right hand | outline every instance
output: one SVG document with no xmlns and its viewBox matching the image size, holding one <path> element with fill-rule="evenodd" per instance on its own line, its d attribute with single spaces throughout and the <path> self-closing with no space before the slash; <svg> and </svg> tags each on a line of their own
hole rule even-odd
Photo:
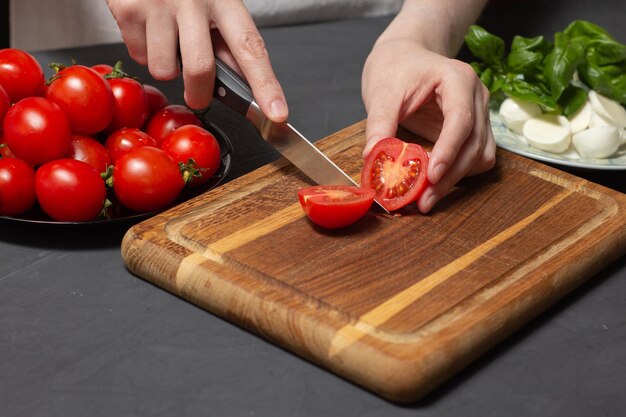
<svg viewBox="0 0 626 417">
<path fill-rule="evenodd" d="M 257 103 L 266 116 L 274 122 L 282 122 L 287 119 L 288 109 L 282 89 L 273 71 L 265 44 L 248 12 L 241 0 L 107 0 L 108 6 L 117 22 L 131 57 L 140 64 L 147 65 L 152 76 L 159 80 L 171 80 L 179 74 L 178 47 L 182 61 L 182 70 L 185 89 L 184 98 L 189 107 L 199 109 L 207 107 L 212 99 L 215 77 L 215 56 L 217 56 L 247 79 Z"/>
</svg>

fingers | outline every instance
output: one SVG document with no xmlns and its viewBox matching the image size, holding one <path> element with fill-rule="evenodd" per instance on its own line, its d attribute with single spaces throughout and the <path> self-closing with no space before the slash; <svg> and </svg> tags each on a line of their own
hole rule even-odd
<svg viewBox="0 0 626 417">
<path fill-rule="evenodd" d="M 182 29 L 177 32 L 180 44 L 180 51 L 182 62 L 182 69 L 185 92 L 184 99 L 188 106 L 194 109 L 201 109 L 207 107 L 211 102 L 213 93 L 215 73 L 215 67 L 214 52 L 212 47 L 210 26 L 207 21 L 208 9 L 201 4 L 190 3 L 193 7 L 181 8 L 178 12 L 177 18 L 178 26 Z"/>
<path fill-rule="evenodd" d="M 400 102 L 390 94 L 384 94 L 376 97 L 368 109 L 368 115 L 366 125 L 366 135 L 367 141 L 363 151 L 363 156 L 365 159 L 376 143 L 388 137 L 392 137 L 396 135 L 398 123 L 399 109 Z"/>
<path fill-rule="evenodd" d="M 145 19 L 140 8 L 132 7 L 120 0 L 107 0 L 108 6 L 120 29 L 122 38 L 127 46 L 128 52 L 132 59 L 142 65 L 147 65 L 147 53 L 146 32 Z"/>
<path fill-rule="evenodd" d="M 222 2 L 219 7 L 214 11 L 216 24 L 225 41 L 240 67 L 252 90 L 257 103 L 266 116 L 275 122 L 281 122 L 286 120 L 288 115 L 288 107 L 281 87 L 273 71 L 265 44 L 244 5 L 238 1 Z"/>
<path fill-rule="evenodd" d="M 438 89 L 439 98 L 443 117 L 443 122 L 440 135 L 432 150 L 428 173 L 429 181 L 434 184 L 438 183 L 445 174 L 454 164 L 458 164 L 457 158 L 459 151 L 468 141 L 477 143 L 470 143 L 470 151 L 477 153 L 484 147 L 485 137 L 485 127 L 484 123 L 487 104 L 482 86 L 473 71 L 468 65 L 452 62 L 454 73 L 444 78 Z M 461 168 L 468 169 L 467 165 Z"/>
<path fill-rule="evenodd" d="M 179 74 L 179 70 L 177 54 L 178 44 L 178 33 L 176 22 L 171 14 L 167 12 L 158 12 L 155 10 L 150 10 L 146 20 L 146 34 L 147 56 L 147 62 L 150 73 L 155 79 L 164 81 L 173 79 Z"/>
<path fill-rule="evenodd" d="M 439 201 L 464 177 L 481 173 L 490 170 L 495 165 L 496 157 L 495 159 L 496 146 L 490 126 L 488 111 L 482 120 L 475 123 L 471 133 L 461 146 L 453 163 L 450 167 L 436 183 L 431 183 L 417 201 L 418 209 L 423 213 L 428 213 L 434 206 Z M 480 101 L 480 97 L 475 99 Z"/>
<path fill-rule="evenodd" d="M 117 21 L 132 58 L 141 64 L 147 64 L 153 77 L 160 80 L 170 80 L 179 74 L 178 53 L 179 47 L 182 62 L 186 101 L 190 108 L 205 108 L 211 102 L 214 84 L 215 66 L 211 29 L 215 26 L 223 37 L 218 38 L 218 52 L 225 62 L 241 72 L 248 81 L 261 110 L 275 123 L 287 120 L 288 110 L 283 91 L 273 71 L 265 45 L 251 18 L 241 0 L 212 0 L 179 2 L 172 0 L 160 0 L 157 8 L 152 0 L 108 0 L 108 5 Z"/>
</svg>

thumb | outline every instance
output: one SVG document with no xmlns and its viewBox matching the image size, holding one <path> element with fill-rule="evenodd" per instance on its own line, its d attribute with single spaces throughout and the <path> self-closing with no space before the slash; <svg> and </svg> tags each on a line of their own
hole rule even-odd
<svg viewBox="0 0 626 417">
<path fill-rule="evenodd" d="M 395 136 L 397 132 L 399 120 L 398 121 L 399 111 L 398 105 L 395 101 L 387 100 L 381 100 L 373 100 L 374 104 L 370 106 L 366 123 L 366 144 L 363 153 L 363 158 L 366 158 L 373 147 L 380 141 L 386 138 Z"/>
</svg>

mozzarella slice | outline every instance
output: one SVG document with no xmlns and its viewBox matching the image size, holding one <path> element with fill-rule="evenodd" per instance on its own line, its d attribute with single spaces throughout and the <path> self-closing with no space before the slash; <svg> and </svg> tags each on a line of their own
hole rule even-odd
<svg viewBox="0 0 626 417">
<path fill-rule="evenodd" d="M 591 90 L 588 95 L 589 100 L 595 113 L 611 124 L 622 129 L 626 127 L 626 109 L 618 102 L 602 95 L 593 90 Z"/>
<path fill-rule="evenodd" d="M 593 110 L 590 120 L 589 126 L 590 128 L 597 127 L 615 127 L 615 125 L 610 121 L 606 119 L 599 114 L 594 111 Z"/>
<path fill-rule="evenodd" d="M 541 108 L 536 104 L 531 102 L 523 101 L 511 98 L 507 98 L 502 103 L 499 110 L 499 115 L 504 124 L 512 131 L 522 135 L 524 122 L 531 118 L 541 114 Z"/>
<path fill-rule="evenodd" d="M 600 126 L 584 130 L 573 135 L 572 141 L 576 149 L 581 156 L 589 158 L 605 158 L 609 157 L 615 153 L 621 144 L 621 139 L 619 129 L 613 126 Z"/>
<path fill-rule="evenodd" d="M 571 128 L 573 134 L 581 131 L 588 128 L 590 123 L 591 118 L 593 113 L 592 106 L 587 100 L 582 107 L 573 115 L 569 118 L 570 122 Z"/>
<path fill-rule="evenodd" d="M 564 116 L 548 114 L 544 114 L 532 118 L 526 121 L 523 126 L 523 134 L 529 144 L 539 149 L 545 150 L 550 152 L 559 153 L 563 152 L 568 149 L 571 139 L 571 127 L 568 119 Z"/>
</svg>

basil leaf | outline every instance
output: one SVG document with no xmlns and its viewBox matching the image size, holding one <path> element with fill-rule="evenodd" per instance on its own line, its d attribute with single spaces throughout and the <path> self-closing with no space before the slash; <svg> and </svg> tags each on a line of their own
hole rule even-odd
<svg viewBox="0 0 626 417">
<path fill-rule="evenodd" d="M 505 52 L 505 46 L 504 42 L 501 38 L 491 34 L 481 27 L 477 25 L 471 25 L 465 37 L 465 41 L 472 54 L 483 61 L 489 66 L 499 70 L 503 70 L 503 63 Z"/>
<path fill-rule="evenodd" d="M 587 40 L 602 39 L 615 40 L 608 32 L 601 27 L 597 25 L 587 21 L 581 20 L 576 20 L 571 23 L 568 26 L 563 32 L 568 38 L 572 39 L 578 37 L 586 38 Z"/>
<path fill-rule="evenodd" d="M 574 114 L 583 106 L 587 99 L 587 92 L 582 88 L 571 85 L 569 85 L 563 92 L 558 101 L 558 104 L 561 108 L 564 115 L 568 117 L 572 116 Z"/>
<path fill-rule="evenodd" d="M 534 72 L 540 71 L 541 64 L 544 58 L 551 50 L 552 46 L 543 36 L 539 36 L 531 38 L 527 38 L 520 36 L 514 36 L 511 46 L 511 51 L 507 59 L 507 68 L 512 72 L 530 75 Z"/>
<path fill-rule="evenodd" d="M 552 97 L 549 91 L 541 84 L 532 84 L 520 78 L 516 78 L 511 80 L 510 80 L 502 85 L 502 89 L 508 96 L 522 100 L 533 102 L 541 106 L 546 111 L 553 111 L 557 109 L 557 103 Z"/>
<path fill-rule="evenodd" d="M 599 93 L 619 102 L 626 105 L 626 46 L 610 39 L 599 39 L 590 42 L 587 49 L 586 58 L 586 62 L 581 65 L 578 70 L 581 80 Z"/>
<path fill-rule="evenodd" d="M 570 39 L 565 33 L 555 33 L 555 42 L 553 51 L 547 57 L 544 66 L 544 75 L 548 84 L 553 99 L 556 101 L 571 82 L 574 73 L 579 65 L 583 60 L 585 55 L 585 47 L 583 38 L 579 37 Z"/>
</svg>

